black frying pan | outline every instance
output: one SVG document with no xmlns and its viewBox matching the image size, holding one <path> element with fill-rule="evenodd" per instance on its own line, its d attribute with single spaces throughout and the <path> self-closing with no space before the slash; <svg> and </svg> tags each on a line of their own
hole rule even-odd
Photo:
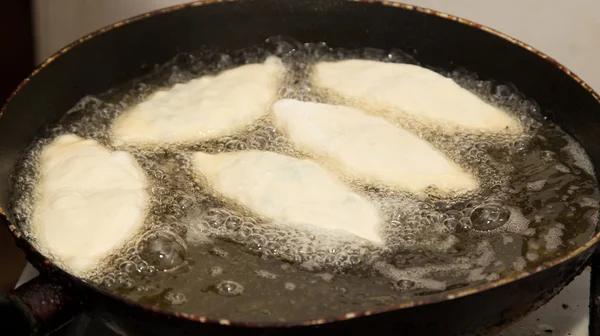
<svg viewBox="0 0 600 336">
<path fill-rule="evenodd" d="M 369 1 L 312 0 L 246 0 L 242 1 L 205 1 L 169 8 L 115 24 L 81 39 L 50 58 L 22 83 L 1 112 L 0 127 L 0 206 L 6 211 L 9 174 L 19 155 L 31 142 L 43 125 L 56 120 L 85 95 L 101 92 L 146 73 L 156 64 L 165 63 L 180 52 L 191 52 L 205 46 L 215 49 L 237 49 L 259 44 L 269 37 L 277 35 L 290 36 L 305 42 L 325 41 L 331 46 L 349 48 L 367 47 L 416 51 L 421 63 L 447 70 L 465 68 L 478 74 L 481 78 L 513 83 L 524 94 L 538 102 L 548 116 L 579 141 L 587 151 L 596 167 L 600 164 L 600 104 L 598 95 L 577 77 L 549 57 L 518 41 L 475 23 L 433 11 L 401 4 Z M 128 301 L 88 285 L 64 272 L 35 250 L 22 235 L 20 229 L 2 217 L 31 262 L 42 272 L 41 277 L 1 299 L 14 305 L 0 314 L 3 328 L 19 325 L 25 330 L 43 333 L 66 321 L 76 312 L 83 310 L 107 320 L 112 328 L 135 335 L 214 334 L 304 334 L 309 333 L 445 335 L 484 335 L 497 332 L 547 301 L 582 271 L 593 252 L 599 235 L 571 253 L 544 264 L 534 271 L 459 292 L 437 294 L 396 306 L 286 325 L 256 325 L 167 312 Z"/>
</svg>

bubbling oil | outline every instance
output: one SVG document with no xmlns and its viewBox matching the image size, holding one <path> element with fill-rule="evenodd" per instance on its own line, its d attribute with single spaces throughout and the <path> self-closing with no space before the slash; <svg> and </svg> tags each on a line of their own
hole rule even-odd
<svg viewBox="0 0 600 336">
<path fill-rule="evenodd" d="M 440 72 L 492 104 L 519 118 L 526 131 L 522 136 L 457 134 L 448 136 L 434 126 L 405 118 L 392 121 L 429 142 L 477 178 L 482 190 L 468 196 L 443 198 L 432 190 L 428 197 L 420 198 L 383 185 L 371 185 L 340 175 L 346 184 L 376 205 L 384 220 L 381 226 L 385 242 L 384 248 L 350 237 L 282 225 L 261 217 L 211 192 L 203 178 L 194 174 L 190 160 L 191 151 L 217 153 L 250 150 L 265 150 L 299 158 L 312 158 L 311 154 L 297 150 L 285 135 L 276 129 L 271 118 L 267 115 L 240 132 L 214 140 L 152 148 L 114 147 L 110 138 L 111 122 L 122 112 L 143 100 L 155 90 L 244 64 L 262 62 L 269 55 L 279 56 L 289 69 L 278 97 L 329 103 L 345 103 L 312 87 L 308 79 L 311 64 L 317 61 L 357 58 L 391 62 L 419 64 L 412 55 L 398 50 L 359 49 L 351 50 L 330 47 L 324 43 L 300 43 L 289 38 L 275 37 L 254 48 L 223 53 L 207 51 L 181 55 L 146 76 L 99 95 L 85 97 L 57 123 L 48 127 L 23 156 L 17 167 L 12 183 L 11 215 L 33 241 L 29 228 L 38 177 L 37 157 L 42 148 L 60 134 L 70 133 L 97 140 L 108 148 L 128 151 L 136 158 L 148 177 L 151 199 L 143 232 L 100 265 L 86 280 L 142 303 L 171 310 L 233 320 L 282 321 L 311 319 L 386 306 L 415 298 L 478 285 L 529 270 L 578 247 L 592 236 L 596 228 L 599 194 L 590 161 L 578 143 L 542 116 L 540 107 L 508 84 L 479 79 L 467 71 Z"/>
</svg>

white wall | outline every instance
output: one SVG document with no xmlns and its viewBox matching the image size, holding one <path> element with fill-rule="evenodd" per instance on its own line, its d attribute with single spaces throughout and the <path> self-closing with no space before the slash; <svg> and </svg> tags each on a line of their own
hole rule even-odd
<svg viewBox="0 0 600 336">
<path fill-rule="evenodd" d="M 600 90 L 600 0 L 416 0 L 404 0 L 409 3 L 442 11 L 472 20 L 489 26 L 523 41 L 539 49 L 560 61 L 598 90 Z M 79 37 L 118 20 L 158 8 L 188 2 L 184 0 L 35 0 L 35 7 L 38 61 L 42 60 L 68 43 Z"/>
<path fill-rule="evenodd" d="M 187 0 L 34 0 L 34 9 L 36 41 L 36 60 L 40 62 L 64 46 L 84 35 L 115 22 L 156 9 L 193 1 Z"/>
<path fill-rule="evenodd" d="M 529 44 L 556 59 L 581 77 L 597 90 L 600 90 L 600 0 L 405 0 L 409 3 L 438 10 L 459 16 L 491 27 Z"/>
</svg>

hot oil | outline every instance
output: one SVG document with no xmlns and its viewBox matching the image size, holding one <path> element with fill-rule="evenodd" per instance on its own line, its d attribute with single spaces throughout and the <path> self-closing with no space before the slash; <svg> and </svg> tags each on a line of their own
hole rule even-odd
<svg viewBox="0 0 600 336">
<path fill-rule="evenodd" d="M 310 154 L 297 151 L 267 116 L 237 134 L 205 142 L 158 148 L 114 148 L 109 140 L 112 119 L 156 90 L 246 63 L 262 62 L 269 54 L 279 56 L 289 69 L 279 97 L 321 102 L 343 103 L 318 91 L 308 83 L 308 70 L 314 61 L 357 58 L 418 64 L 412 56 L 403 52 L 370 49 L 350 50 L 331 48 L 324 44 L 301 44 L 290 39 L 271 38 L 263 46 L 224 54 L 209 52 L 181 55 L 147 76 L 95 97 L 85 97 L 57 124 L 48 129 L 23 157 L 13 180 L 12 215 L 31 237 L 28 227 L 37 183 L 37 155 L 44 145 L 59 134 L 70 133 L 97 140 L 109 148 L 130 151 L 148 175 L 151 200 L 144 232 L 103 264 L 88 280 L 134 300 L 171 310 L 234 320 L 286 321 L 318 318 L 386 306 L 429 295 L 478 285 L 530 270 L 544 262 L 572 251 L 592 237 L 596 226 L 599 195 L 589 160 L 578 144 L 557 127 L 542 118 L 539 107 L 509 86 L 479 79 L 464 70 L 444 74 L 489 102 L 506 110 L 522 121 L 526 131 L 521 137 L 458 134 L 446 135 L 434 127 L 413 120 L 401 119 L 392 121 L 428 141 L 478 178 L 482 187 L 479 193 L 458 198 L 442 198 L 433 191 L 429 197 L 420 199 L 398 190 L 379 185 L 368 185 L 344 176 L 340 176 L 354 191 L 368 198 L 378 207 L 385 221 L 382 226 L 387 247 L 378 248 L 362 241 L 278 225 L 213 193 L 202 178 L 193 174 L 189 158 L 190 151 L 213 153 L 250 150 L 266 150 L 300 158 L 311 158 Z"/>
</svg>

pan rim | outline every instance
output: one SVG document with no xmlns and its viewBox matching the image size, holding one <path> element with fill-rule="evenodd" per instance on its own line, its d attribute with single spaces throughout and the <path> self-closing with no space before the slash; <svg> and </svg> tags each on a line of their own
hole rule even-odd
<svg viewBox="0 0 600 336">
<path fill-rule="evenodd" d="M 560 264 L 579 255 L 592 248 L 600 241 L 600 231 L 584 244 L 569 253 L 543 263 L 529 272 L 520 272 L 513 276 L 504 278 L 485 284 L 455 292 L 434 294 L 425 299 L 407 301 L 403 303 L 370 310 L 365 310 L 358 312 L 351 312 L 329 318 L 323 318 L 307 320 L 296 320 L 288 322 L 249 322 L 212 318 L 205 316 L 164 310 L 145 305 L 97 287 L 77 277 L 72 275 L 37 251 L 17 226 L 9 222 L 4 211 L 0 206 L 0 216 L 4 216 L 8 227 L 21 249 L 38 256 L 42 264 L 54 268 L 69 278 L 90 289 L 121 303 L 164 316 L 184 319 L 196 322 L 234 327 L 255 328 L 281 328 L 298 327 L 344 321 L 350 319 L 451 300 L 493 289 L 538 273 Z M 427 8 L 385 0 L 344 0 L 342 1 L 383 5 L 418 12 L 452 21 L 478 29 L 505 40 L 522 48 L 551 63 L 579 84 L 600 104 L 600 95 L 591 88 L 588 84 L 562 64 L 544 53 L 521 41 L 492 28 L 463 18 Z M 256 0 L 198 0 L 190 3 L 181 4 L 159 9 L 125 19 L 99 29 L 72 42 L 49 57 L 34 69 L 31 74 L 20 83 L 3 105 L 0 111 L 0 119 L 12 100 L 33 77 L 59 57 L 78 45 L 104 33 L 125 25 L 151 17 L 188 8 L 213 4 Z"/>
</svg>

